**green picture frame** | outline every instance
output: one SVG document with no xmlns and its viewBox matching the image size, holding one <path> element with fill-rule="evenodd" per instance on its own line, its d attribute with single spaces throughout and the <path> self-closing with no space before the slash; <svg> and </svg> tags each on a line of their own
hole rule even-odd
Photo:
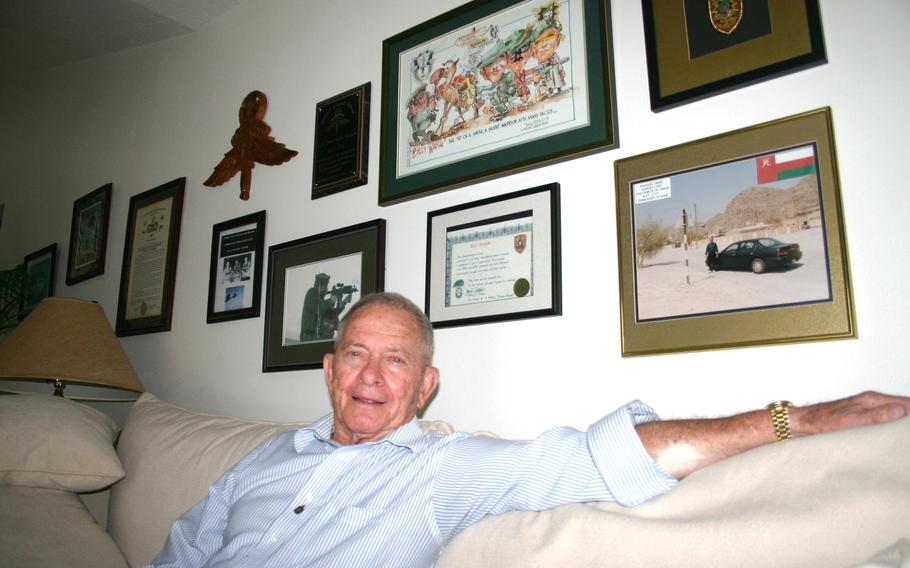
<svg viewBox="0 0 910 568">
<path fill-rule="evenodd" d="M 609 0 L 478 0 L 459 7 L 383 41 L 380 135 L 379 205 L 387 205 L 618 146 Z"/>
<path fill-rule="evenodd" d="M 23 263 L 26 281 L 26 288 L 22 298 L 19 316 L 20 321 L 26 317 L 43 299 L 54 295 L 55 287 L 57 256 L 57 242 L 42 248 L 25 256 Z"/>
<path fill-rule="evenodd" d="M 857 337 L 856 322 L 830 108 L 822 108 L 746 128 L 615 161 L 617 202 L 622 356 L 628 356 Z M 753 254 L 736 245 L 761 239 Z M 709 237 L 717 240 L 717 259 L 709 258 Z M 735 258 L 732 251 L 753 257 Z"/>
</svg>

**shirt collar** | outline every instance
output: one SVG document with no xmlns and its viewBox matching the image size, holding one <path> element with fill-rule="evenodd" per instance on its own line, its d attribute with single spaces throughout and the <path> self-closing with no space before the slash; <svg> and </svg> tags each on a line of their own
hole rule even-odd
<svg viewBox="0 0 910 568">
<path fill-rule="evenodd" d="M 295 449 L 298 453 L 302 452 L 307 443 L 315 439 L 338 447 L 344 447 L 331 439 L 334 428 L 334 413 L 329 413 L 311 424 L 300 429 L 295 433 L 294 440 Z M 362 445 L 387 443 L 414 451 L 419 442 L 426 436 L 415 417 L 395 430 L 387 436 L 375 442 L 367 442 Z"/>
</svg>

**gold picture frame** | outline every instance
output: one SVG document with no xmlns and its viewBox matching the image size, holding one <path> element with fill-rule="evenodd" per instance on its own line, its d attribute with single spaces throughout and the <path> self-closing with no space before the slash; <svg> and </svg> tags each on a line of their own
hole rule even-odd
<svg viewBox="0 0 910 568">
<path fill-rule="evenodd" d="M 627 356 L 856 337 L 857 333 L 830 108 L 823 108 L 621 160 L 614 163 L 617 196 L 622 355 Z M 718 240 L 715 264 L 707 266 L 708 237 Z"/>
</svg>

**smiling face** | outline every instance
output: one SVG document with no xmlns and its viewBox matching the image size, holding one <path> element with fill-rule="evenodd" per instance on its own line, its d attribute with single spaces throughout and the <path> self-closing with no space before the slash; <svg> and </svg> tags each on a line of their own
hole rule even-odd
<svg viewBox="0 0 910 568">
<path fill-rule="evenodd" d="M 411 315 L 399 308 L 382 304 L 372 304 L 355 313 L 347 323 L 343 335 L 336 344 L 335 352 L 325 355 L 323 364 L 334 411 L 334 440 L 345 445 L 379 440 L 412 419 L 429 398 L 438 385 L 439 370 L 427 364 L 420 327 Z"/>
</svg>

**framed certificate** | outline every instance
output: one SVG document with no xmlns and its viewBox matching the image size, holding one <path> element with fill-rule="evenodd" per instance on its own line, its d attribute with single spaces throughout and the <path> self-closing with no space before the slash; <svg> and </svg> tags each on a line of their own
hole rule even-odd
<svg viewBox="0 0 910 568">
<path fill-rule="evenodd" d="M 107 234 L 109 221 L 112 184 L 109 183 L 74 201 L 67 263 L 66 284 L 69 286 L 102 274 L 105 269 Z"/>
<path fill-rule="evenodd" d="M 381 105 L 379 205 L 385 205 L 493 177 L 540 166 L 617 146 L 609 0 L 481 0 L 470 2 L 383 41 L 383 72 Z"/>
<path fill-rule="evenodd" d="M 427 257 L 425 309 L 434 327 L 448 327 L 561 314 L 561 286 L 559 207 L 559 184 L 554 183 L 427 213 Z"/>
<path fill-rule="evenodd" d="M 265 210 L 219 223 L 213 226 L 207 313 L 207 323 L 212 323 L 257 317 L 261 314 L 261 292 L 264 239 L 266 213 Z"/>
<path fill-rule="evenodd" d="M 179 178 L 132 197 L 129 207 L 115 331 L 118 336 L 125 336 L 170 331 L 177 260 L 185 182 L 185 178 Z"/>
</svg>

